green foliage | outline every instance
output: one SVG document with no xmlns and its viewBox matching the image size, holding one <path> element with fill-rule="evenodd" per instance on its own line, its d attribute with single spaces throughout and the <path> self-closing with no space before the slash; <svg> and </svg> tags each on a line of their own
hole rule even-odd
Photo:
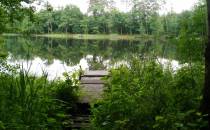
<svg viewBox="0 0 210 130">
<path fill-rule="evenodd" d="M 204 62 L 204 56 L 205 46 L 207 35 L 206 29 L 205 29 L 207 24 L 205 19 L 206 17 L 206 10 L 205 3 L 203 2 L 199 2 L 194 8 L 193 13 L 188 11 L 182 13 L 179 17 L 179 26 L 180 30 L 178 34 L 179 34 L 177 44 L 178 42 L 177 47 L 178 57 L 183 57 L 178 60 L 183 63 L 189 62 L 191 63 L 198 62 Z"/>
<path fill-rule="evenodd" d="M 146 61 L 142 62 L 136 59 L 130 63 L 130 67 L 122 66 L 115 70 L 111 70 L 110 76 L 106 78 L 106 82 L 104 94 L 104 98 L 94 105 L 95 107 L 92 108 L 93 115 L 92 120 L 93 125 L 98 129 L 107 130 L 107 129 L 120 130 L 138 130 L 140 129 L 149 130 L 153 129 L 158 130 L 168 129 L 172 130 L 176 130 L 180 129 L 183 130 L 187 129 L 196 130 L 206 124 L 201 120 L 203 115 L 197 113 L 201 95 L 201 90 L 203 85 L 204 69 L 202 65 L 197 64 L 190 66 L 192 67 L 187 66 L 182 68 L 175 73 L 174 73 L 169 69 L 163 69 L 160 65 L 153 61 Z"/>
<path fill-rule="evenodd" d="M 7 18 L 5 10 L 0 6 L 0 19 L 1 17 L 0 22 L 0 26 L 1 30 L 0 28 L 0 34 L 4 32 L 6 29 L 5 25 L 8 19 Z"/>
<path fill-rule="evenodd" d="M 152 34 L 156 34 L 162 30 L 162 26 L 155 19 L 160 17 L 157 14 L 157 10 L 161 4 L 154 2 L 150 5 L 154 5 L 147 9 L 141 10 L 136 9 L 135 12 L 133 9 L 131 12 L 125 13 L 117 11 L 113 6 L 114 4 L 113 0 L 91 0 L 89 4 L 88 14 L 86 15 L 82 14 L 78 7 L 73 5 L 69 5 L 64 8 L 58 10 L 54 10 L 49 3 L 47 3 L 45 9 L 35 14 L 34 21 L 26 17 L 23 21 L 14 21 L 15 27 L 12 32 L 19 32 L 23 33 L 27 32 L 32 33 L 50 33 L 54 32 L 77 33 L 85 33 L 96 34 L 101 33 L 106 34 L 110 33 L 129 34 L 138 34 L 143 33 Z M 148 4 L 149 1 L 145 1 L 142 5 Z M 147 17 L 143 14 L 148 14 L 148 17 Z M 47 6 L 49 6 L 49 10 Z"/>
<path fill-rule="evenodd" d="M 66 78 L 66 81 L 65 82 L 61 82 L 57 88 L 56 89 L 56 95 L 55 93 L 56 98 L 60 100 L 65 103 L 66 107 L 64 107 L 64 110 L 67 112 L 72 111 L 72 113 L 74 112 L 76 107 L 76 103 L 78 102 L 79 93 L 78 89 L 79 91 L 79 84 L 78 77 L 78 73 L 74 73 L 74 74 L 70 76 L 67 74 L 65 74 Z"/>
<path fill-rule="evenodd" d="M 59 26 L 59 28 L 60 28 L 66 31 L 66 33 L 70 32 L 70 33 L 74 32 L 77 33 L 80 29 L 81 31 L 80 27 L 79 22 L 77 22 L 81 20 L 83 16 L 79 8 L 75 6 L 71 5 L 68 6 L 66 6 L 64 10 L 61 13 L 61 22 Z"/>
<path fill-rule="evenodd" d="M 8 53 L 9 52 L 6 52 L 5 48 L 4 50 L 5 44 L 3 41 L 3 39 L 4 38 L 0 37 L 0 59 L 3 59 L 7 57 Z"/>
<path fill-rule="evenodd" d="M 68 5 L 64 8 L 61 8 L 57 10 L 53 10 L 53 7 L 47 2 L 42 10 L 34 14 L 34 9 L 31 5 L 30 8 L 25 8 L 20 5 L 21 0 L 17 1 L 9 1 L 12 5 L 14 4 L 15 9 L 11 11 L 11 14 L 6 15 L 6 11 L 10 9 L 7 2 L 3 2 L 3 6 L 0 9 L 0 14 L 1 18 L 0 23 L 1 30 L 0 32 L 4 32 L 6 28 L 11 32 L 22 33 L 28 33 L 26 34 L 34 33 L 38 34 L 43 33 L 74 33 L 79 34 L 84 33 L 97 34 L 101 33 L 106 34 L 114 33 L 123 34 L 138 34 L 157 35 L 166 34 L 171 36 L 176 36 L 183 30 L 187 29 L 192 33 L 199 35 L 205 35 L 206 33 L 205 27 L 206 23 L 206 3 L 203 1 L 199 1 L 192 10 L 188 11 L 178 14 L 172 11 L 164 15 L 159 15 L 159 10 L 164 4 L 164 0 L 131 0 L 131 10 L 128 12 L 121 12 L 117 10 L 114 6 L 114 0 L 90 0 L 89 4 L 89 8 L 87 14 L 82 14 L 79 8 L 73 5 Z M 4 7 L 7 6 L 6 10 Z M 7 24 L 7 26 L 3 25 Z"/>
<path fill-rule="evenodd" d="M 4 70 L 4 73 L 0 72 L 0 129 L 29 129 L 33 130 L 42 129 L 47 129 L 54 130 L 61 129 L 67 127 L 71 125 L 71 117 L 68 110 L 71 110 L 75 104 L 77 100 L 78 84 L 72 84 L 74 79 L 68 79 L 65 81 L 48 81 L 47 78 L 47 74 L 46 74 L 39 78 L 29 75 L 27 72 L 20 70 L 20 72 L 16 71 L 16 73 L 11 71 L 11 70 L 7 65 L 5 67 L 7 71 Z M 72 97 L 67 100 L 60 95 L 70 94 L 67 97 Z"/>
<path fill-rule="evenodd" d="M 13 32 L 19 32 L 28 34 L 33 33 L 50 33 L 55 32 L 78 33 L 86 33 L 97 34 L 102 33 L 137 34 L 160 35 L 164 33 L 177 38 L 171 40 L 175 45 L 178 53 L 175 57 L 173 53 L 168 54 L 182 63 L 182 68 L 174 72 L 169 68 L 165 68 L 154 60 L 135 59 L 129 63 L 129 66 L 122 66 L 117 69 L 112 69 L 109 77 L 106 77 L 105 91 L 102 99 L 92 106 L 92 123 L 93 129 L 108 130 L 137 130 L 141 129 L 146 130 L 198 130 L 207 124 L 202 120 L 204 116 L 198 110 L 204 78 L 203 55 L 205 46 L 204 43 L 206 39 L 206 10 L 205 3 L 201 1 L 190 11 L 186 11 L 180 14 L 172 12 L 162 16 L 158 15 L 158 11 L 161 6 L 158 0 L 132 0 L 133 6 L 130 12 L 121 12 L 113 8 L 108 10 L 108 6 L 111 0 L 91 0 L 89 8 L 89 15 L 82 14 L 78 7 L 72 5 L 56 10 L 48 3 L 45 5 L 45 9 L 34 14 L 33 8 L 25 8 L 19 3 L 24 0 L 0 0 L 0 33 L 5 32 L 6 28 Z M 68 64 L 75 64 L 79 63 L 80 59 L 89 54 L 93 54 L 93 58 L 88 61 L 90 65 L 90 69 L 105 69 L 103 61 L 112 58 L 111 60 L 120 61 L 122 57 L 131 58 L 130 52 L 137 54 L 142 53 L 144 58 L 153 54 L 160 54 L 161 50 L 165 48 L 165 45 L 152 45 L 150 40 L 143 45 L 136 44 L 132 41 L 120 41 L 120 45 L 115 44 L 109 45 L 108 41 L 90 41 L 95 44 L 81 45 L 84 42 L 75 44 L 67 44 L 69 40 L 65 40 L 65 46 L 60 40 L 44 39 L 38 40 L 30 39 L 29 41 L 19 38 L 14 38 L 6 46 L 0 42 L 0 57 L 5 59 L 0 59 L 0 129 L 51 129 L 49 130 L 67 128 L 72 125 L 70 113 L 76 112 L 76 103 L 78 99 L 78 82 L 73 74 L 72 78 L 66 74 L 66 81 L 48 81 L 46 74 L 39 78 L 30 75 L 24 71 L 17 71 L 18 68 L 8 65 L 5 60 L 8 54 L 4 49 L 7 47 L 13 54 L 14 58 L 33 58 L 33 56 L 41 56 L 47 59 L 50 64 L 54 58 L 60 58 Z M 30 55 L 27 53 L 29 45 L 33 50 Z M 132 47 L 126 45 L 125 43 L 132 43 Z"/>
<path fill-rule="evenodd" d="M 0 33 L 2 33 L 6 31 L 16 31 L 17 27 L 13 27 L 15 22 L 20 21 L 22 21 L 25 16 L 30 17 L 33 22 L 33 20 L 32 19 L 34 11 L 34 9 L 31 5 L 30 7 L 22 6 L 24 5 L 20 3 L 24 2 L 25 4 L 29 4 L 34 2 L 36 0 L 1 0 L 0 3 L 0 18 L 1 16 L 0 23 Z"/>
</svg>

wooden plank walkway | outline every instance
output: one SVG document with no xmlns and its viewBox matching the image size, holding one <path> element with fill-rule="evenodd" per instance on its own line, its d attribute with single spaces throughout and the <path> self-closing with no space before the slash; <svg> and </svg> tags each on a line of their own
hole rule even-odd
<svg viewBox="0 0 210 130">
<path fill-rule="evenodd" d="M 96 71 L 88 71 L 83 74 L 85 75 L 82 75 L 80 80 L 82 85 L 81 86 L 82 95 L 80 99 L 80 102 L 83 103 L 89 103 L 97 99 L 100 99 L 102 94 L 104 85 L 104 80 L 103 82 L 102 78 L 108 75 L 108 71 L 102 70 L 98 70 Z"/>
</svg>

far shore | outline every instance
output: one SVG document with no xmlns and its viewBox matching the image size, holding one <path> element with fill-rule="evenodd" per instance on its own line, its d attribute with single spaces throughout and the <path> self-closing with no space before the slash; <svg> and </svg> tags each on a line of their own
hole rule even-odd
<svg viewBox="0 0 210 130">
<path fill-rule="evenodd" d="M 81 39 L 88 40 L 136 40 L 147 39 L 151 39 L 155 37 L 151 35 L 136 35 L 138 34 L 132 35 L 127 35 L 111 34 L 65 34 L 63 33 L 59 34 L 53 33 L 51 34 L 31 34 L 31 36 L 40 37 L 46 37 L 53 38 L 64 39 L 68 38 L 69 39 L 79 39 L 83 40 Z M 24 34 L 18 34 L 7 33 L 3 34 L 3 36 L 24 36 Z"/>
</svg>

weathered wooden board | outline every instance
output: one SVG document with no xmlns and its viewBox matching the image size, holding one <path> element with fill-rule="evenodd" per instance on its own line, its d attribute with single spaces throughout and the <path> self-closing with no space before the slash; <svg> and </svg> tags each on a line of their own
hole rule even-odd
<svg viewBox="0 0 210 130">
<path fill-rule="evenodd" d="M 83 76 L 81 77 L 103 77 L 108 75 L 108 71 L 102 70 L 98 70 L 96 71 L 89 71 L 85 72 Z"/>
<path fill-rule="evenodd" d="M 100 70 L 96 70 L 98 71 L 88 71 L 84 73 L 85 74 L 81 76 L 81 88 L 82 96 L 80 98 L 80 102 L 83 103 L 89 103 L 95 100 L 100 99 L 103 92 L 104 85 L 104 81 L 102 79 L 103 77 L 108 75 L 108 71 Z"/>
<path fill-rule="evenodd" d="M 104 85 L 102 84 L 83 84 L 81 87 L 82 95 L 80 99 L 81 102 L 84 103 L 89 103 L 97 99 L 100 99 L 103 92 L 103 89 Z"/>
<path fill-rule="evenodd" d="M 81 83 L 84 84 L 103 84 L 104 82 L 101 78 L 103 77 L 82 77 L 81 79 Z"/>
</svg>

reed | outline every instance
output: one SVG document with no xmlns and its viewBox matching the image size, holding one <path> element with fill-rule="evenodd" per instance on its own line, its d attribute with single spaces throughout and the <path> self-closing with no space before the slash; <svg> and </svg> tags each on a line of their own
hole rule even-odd
<svg viewBox="0 0 210 130">
<path fill-rule="evenodd" d="M 0 72 L 0 129 L 9 129 L 7 130 L 15 129 L 19 129 L 23 130 L 28 129 L 32 130 L 43 129 L 50 129 L 50 130 L 63 128 L 71 124 L 70 116 L 67 109 L 72 108 L 73 104 L 77 101 L 77 92 L 78 88 L 76 84 L 72 85 L 73 81 L 69 78 L 65 81 L 47 81 L 47 74 L 44 72 L 42 77 L 37 77 L 34 75 L 30 75 L 28 71 L 22 69 L 16 73 L 12 72 L 13 73 L 6 73 Z M 62 97 L 61 96 L 65 93 L 71 94 L 66 97 Z M 6 70 L 10 71 L 10 68 L 6 68 Z"/>
</svg>

